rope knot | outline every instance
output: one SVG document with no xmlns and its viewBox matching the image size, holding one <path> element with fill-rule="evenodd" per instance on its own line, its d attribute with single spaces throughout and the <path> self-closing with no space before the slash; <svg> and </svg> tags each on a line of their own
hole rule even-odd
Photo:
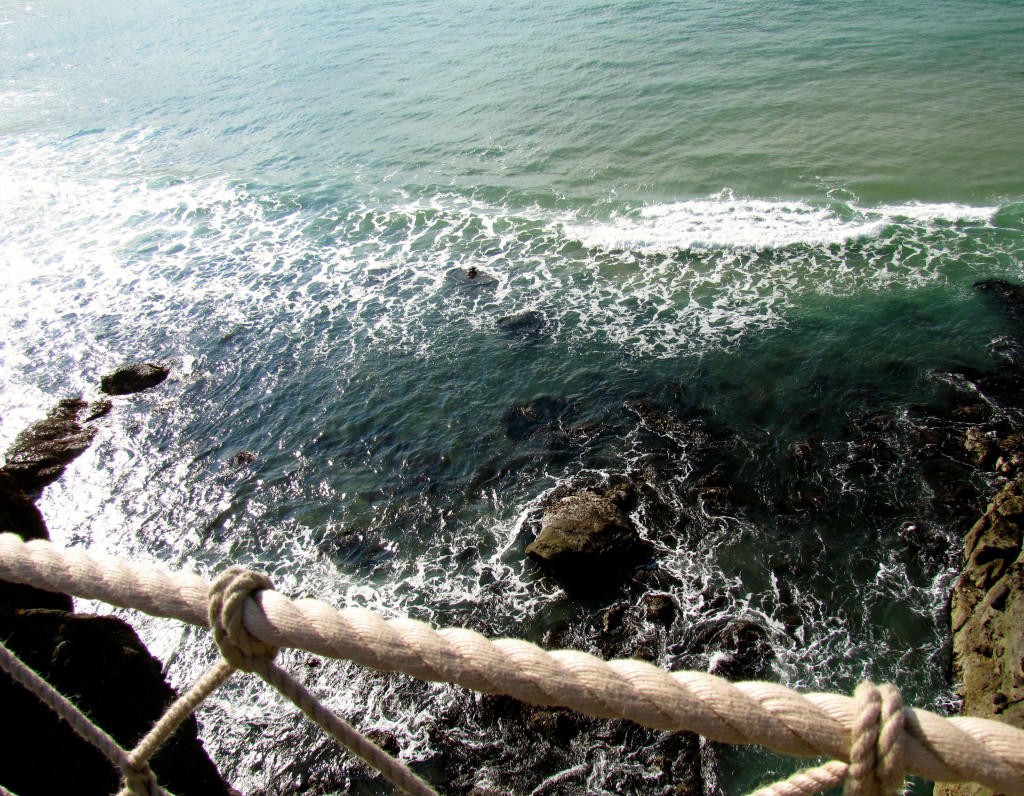
<svg viewBox="0 0 1024 796">
<path fill-rule="evenodd" d="M 130 765 L 123 765 L 122 772 L 125 787 L 120 793 L 127 793 L 133 796 L 160 796 L 162 792 L 150 767 L 148 761 L 144 761 Z"/>
<path fill-rule="evenodd" d="M 863 681 L 854 692 L 855 711 L 849 769 L 843 796 L 894 796 L 901 791 L 905 777 L 903 740 L 905 718 L 901 694 L 895 686 L 888 684 L 877 686 L 869 681 Z"/>
<path fill-rule="evenodd" d="M 222 572 L 211 585 L 208 592 L 208 611 L 210 627 L 215 641 L 223 657 L 232 667 L 245 671 L 253 671 L 252 657 L 265 657 L 273 660 L 279 649 L 262 641 L 249 633 L 243 622 L 243 609 L 246 599 L 251 597 L 255 592 L 274 588 L 272 583 L 266 575 L 234 565 Z"/>
</svg>

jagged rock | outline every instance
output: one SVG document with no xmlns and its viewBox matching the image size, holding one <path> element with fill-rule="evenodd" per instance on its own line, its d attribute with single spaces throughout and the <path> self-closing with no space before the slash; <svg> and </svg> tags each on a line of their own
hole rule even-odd
<svg viewBox="0 0 1024 796">
<path fill-rule="evenodd" d="M 597 590 L 622 580 L 629 570 L 651 557 L 653 550 L 640 536 L 633 522 L 621 507 L 625 494 L 613 490 L 610 496 L 584 491 L 562 498 L 543 513 L 540 534 L 526 549 L 527 556 L 539 563 L 554 577 L 567 586 L 580 590 Z"/>
<path fill-rule="evenodd" d="M 164 381 L 170 372 L 169 368 L 151 363 L 137 363 L 124 366 L 107 375 L 102 377 L 100 389 L 105 393 L 111 395 L 123 395 L 135 393 L 154 387 Z"/>
<path fill-rule="evenodd" d="M 994 719 L 1024 729 L 1024 612 L 1024 555 L 1021 550 L 1024 533 L 1024 478 L 1007 483 L 993 499 L 983 517 L 972 527 L 964 542 L 965 566 L 953 590 L 951 610 L 955 679 L 960 682 L 964 715 Z M 945 784 L 936 787 L 936 793 L 945 796 L 978 796 L 992 792 L 977 785 Z"/>
<path fill-rule="evenodd" d="M 678 607 L 671 595 L 662 593 L 649 593 L 643 596 L 643 604 L 649 621 L 666 626 L 670 626 L 678 613 Z"/>
<path fill-rule="evenodd" d="M 0 636 L 8 648 L 88 714 L 91 719 L 128 750 L 137 743 L 177 695 L 163 680 L 160 663 L 150 655 L 132 629 L 118 618 L 79 615 L 57 610 L 0 608 Z M 107 796 L 118 789 L 119 774 L 112 764 L 31 693 L 5 675 L 0 675 L 0 701 L 9 722 L 0 759 L 0 784 L 22 796 L 62 793 Z M 196 719 L 190 716 L 153 759 L 152 766 L 162 786 L 181 796 L 233 793 L 221 779 L 198 739 Z"/>
<path fill-rule="evenodd" d="M 38 490 L 55 481 L 64 471 L 67 465 L 87 449 L 93 440 L 97 429 L 82 425 L 86 418 L 94 415 L 87 403 L 78 397 L 60 400 L 44 419 L 32 425 L 18 436 L 6 454 L 6 464 L 2 469 L 17 487 L 25 491 Z"/>
<path fill-rule="evenodd" d="M 995 461 L 998 449 L 998 444 L 993 435 L 987 433 L 977 426 L 972 426 L 966 431 L 964 447 L 976 464 L 982 467 L 988 467 Z"/>
</svg>

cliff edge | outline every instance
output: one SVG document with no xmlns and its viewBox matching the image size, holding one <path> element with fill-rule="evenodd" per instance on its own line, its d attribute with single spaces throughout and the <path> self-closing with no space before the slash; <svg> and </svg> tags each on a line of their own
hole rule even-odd
<svg viewBox="0 0 1024 796">
<path fill-rule="evenodd" d="M 965 564 L 952 593 L 951 615 L 955 678 L 962 686 L 963 714 L 997 720 L 1024 730 L 1024 556 L 1021 549 L 1024 532 L 1024 476 L 1019 476 L 1004 485 L 966 536 L 964 546 Z M 936 796 L 986 796 L 993 793 L 990 789 L 971 784 L 940 784 L 935 787 Z"/>
</svg>

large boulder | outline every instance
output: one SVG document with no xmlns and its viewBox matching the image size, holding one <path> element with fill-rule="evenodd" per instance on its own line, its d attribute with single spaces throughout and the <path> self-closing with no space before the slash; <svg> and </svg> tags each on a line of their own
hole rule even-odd
<svg viewBox="0 0 1024 796">
<path fill-rule="evenodd" d="M 96 433 L 95 427 L 87 424 L 103 414 L 106 408 L 105 402 L 89 404 L 80 398 L 69 398 L 59 401 L 46 417 L 20 433 L 6 453 L 6 462 L 1 472 L 6 473 L 16 487 L 25 491 L 32 491 L 40 489 L 55 481 L 64 471 L 67 465 L 88 448 Z"/>
<path fill-rule="evenodd" d="M 526 549 L 527 555 L 566 586 L 578 590 L 598 590 L 622 581 L 629 571 L 652 556 L 654 550 L 639 534 L 632 520 L 623 508 L 622 495 L 612 492 L 604 494 L 582 491 L 558 500 L 543 513 L 541 529 L 535 540 Z"/>
<path fill-rule="evenodd" d="M 102 377 L 100 389 L 105 393 L 111 395 L 122 395 L 136 393 L 153 387 L 164 381 L 170 372 L 168 368 L 157 364 L 149 363 L 137 363 L 124 366 L 107 375 Z"/>
<path fill-rule="evenodd" d="M 11 651 L 73 702 L 123 747 L 130 750 L 177 696 L 163 678 L 160 662 L 151 656 L 131 628 L 118 618 L 80 615 L 58 610 L 0 608 L 0 637 Z M 118 790 L 119 772 L 96 748 L 81 738 L 49 708 L 4 673 L 0 677 L 0 697 L 7 723 L 0 763 L 0 784 L 21 796 L 61 793 L 106 796 Z M 197 721 L 191 716 L 152 759 L 152 767 L 162 785 L 175 794 L 227 796 L 233 792 L 223 781 L 197 738 Z"/>
</svg>

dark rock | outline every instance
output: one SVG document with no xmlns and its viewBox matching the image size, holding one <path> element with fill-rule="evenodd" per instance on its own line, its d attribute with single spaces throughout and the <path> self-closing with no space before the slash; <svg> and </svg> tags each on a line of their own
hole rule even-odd
<svg viewBox="0 0 1024 796">
<path fill-rule="evenodd" d="M 654 549 L 640 537 L 630 517 L 610 498 L 590 492 L 581 492 L 561 499 L 543 513 L 540 534 L 526 549 L 527 555 L 540 564 L 553 576 L 568 587 L 580 590 L 599 590 L 622 580 L 630 570 L 652 556 Z"/>
<path fill-rule="evenodd" d="M 448 272 L 448 278 L 458 286 L 462 288 L 472 289 L 477 288 L 492 288 L 498 285 L 498 280 L 489 274 L 471 266 L 467 269 L 455 268 Z"/>
<path fill-rule="evenodd" d="M 998 445 L 994 434 L 987 433 L 977 426 L 972 426 L 966 431 L 964 447 L 977 466 L 988 468 L 995 462 L 998 450 Z"/>
<path fill-rule="evenodd" d="M 256 461 L 257 455 L 250 451 L 244 451 L 244 450 L 235 454 L 231 459 L 231 464 L 237 467 L 246 466 Z"/>
<path fill-rule="evenodd" d="M 123 747 L 131 749 L 177 696 L 162 678 L 160 663 L 149 654 L 129 625 L 113 617 L 79 616 L 62 611 L 0 608 L 0 634 L 8 648 L 72 701 Z M 107 796 L 118 789 L 119 775 L 111 763 L 27 690 L 4 674 L 0 674 L 0 701 L 7 717 L 17 717 L 17 726 L 5 733 L 4 751 L 0 758 L 0 783 L 22 796 L 61 793 Z M 152 766 L 162 786 L 177 794 L 231 794 L 197 739 L 197 721 L 191 716 L 153 758 Z"/>
<path fill-rule="evenodd" d="M 83 427 L 81 418 L 87 415 L 88 404 L 79 398 L 70 398 L 59 401 L 46 417 L 18 435 L 6 454 L 6 464 L 2 469 L 17 487 L 27 492 L 41 489 L 56 480 L 64 471 L 67 465 L 87 449 L 95 437 L 96 429 L 92 427 Z"/>
<path fill-rule="evenodd" d="M 527 726 L 529 730 L 545 738 L 551 742 L 565 747 L 580 731 L 580 725 L 576 714 L 564 708 L 544 708 L 534 708 L 527 718 Z"/>
<path fill-rule="evenodd" d="M 501 317 L 495 322 L 498 328 L 511 336 L 522 338 L 530 338 L 540 336 L 547 329 L 547 319 L 542 312 L 532 310 Z"/>
<path fill-rule="evenodd" d="M 111 401 L 106 399 L 101 399 L 93 402 L 89 405 L 82 422 L 88 423 L 100 418 L 104 417 L 109 414 L 112 409 L 113 405 Z"/>
<path fill-rule="evenodd" d="M 163 382 L 169 374 L 169 368 L 151 363 L 138 363 L 124 366 L 102 378 L 100 388 L 104 393 L 112 395 L 122 395 L 136 393 L 153 387 Z"/>
<path fill-rule="evenodd" d="M 502 414 L 501 420 L 508 438 L 520 440 L 536 435 L 559 425 L 562 419 L 572 414 L 574 406 L 570 400 L 545 396 L 541 396 L 527 402 L 511 407 Z"/>
<path fill-rule="evenodd" d="M 49 534 L 41 513 L 25 493 L 14 484 L 10 476 L 0 471 L 0 533 L 15 533 L 26 541 L 40 539 L 49 541 Z M 38 589 L 30 586 L 0 581 L 0 605 L 15 608 L 49 608 L 72 611 L 72 599 L 67 595 Z"/>
<path fill-rule="evenodd" d="M 399 743 L 395 734 L 389 731 L 381 729 L 370 729 L 365 733 L 366 737 L 387 753 L 393 756 L 397 756 L 401 750 Z"/>
<path fill-rule="evenodd" d="M 686 645 L 691 652 L 699 652 L 708 658 L 710 672 L 734 681 L 763 679 L 768 674 L 774 655 L 767 630 L 751 619 L 711 620 L 697 627 Z"/>
<path fill-rule="evenodd" d="M 669 594 L 649 593 L 644 596 L 642 601 L 649 621 L 668 627 L 672 624 L 678 612 L 678 607 L 675 601 Z"/>
<path fill-rule="evenodd" d="M 993 296 L 1006 312 L 1019 321 L 1024 321 L 1024 286 L 997 279 L 975 282 L 974 287 L 981 292 Z"/>
</svg>

